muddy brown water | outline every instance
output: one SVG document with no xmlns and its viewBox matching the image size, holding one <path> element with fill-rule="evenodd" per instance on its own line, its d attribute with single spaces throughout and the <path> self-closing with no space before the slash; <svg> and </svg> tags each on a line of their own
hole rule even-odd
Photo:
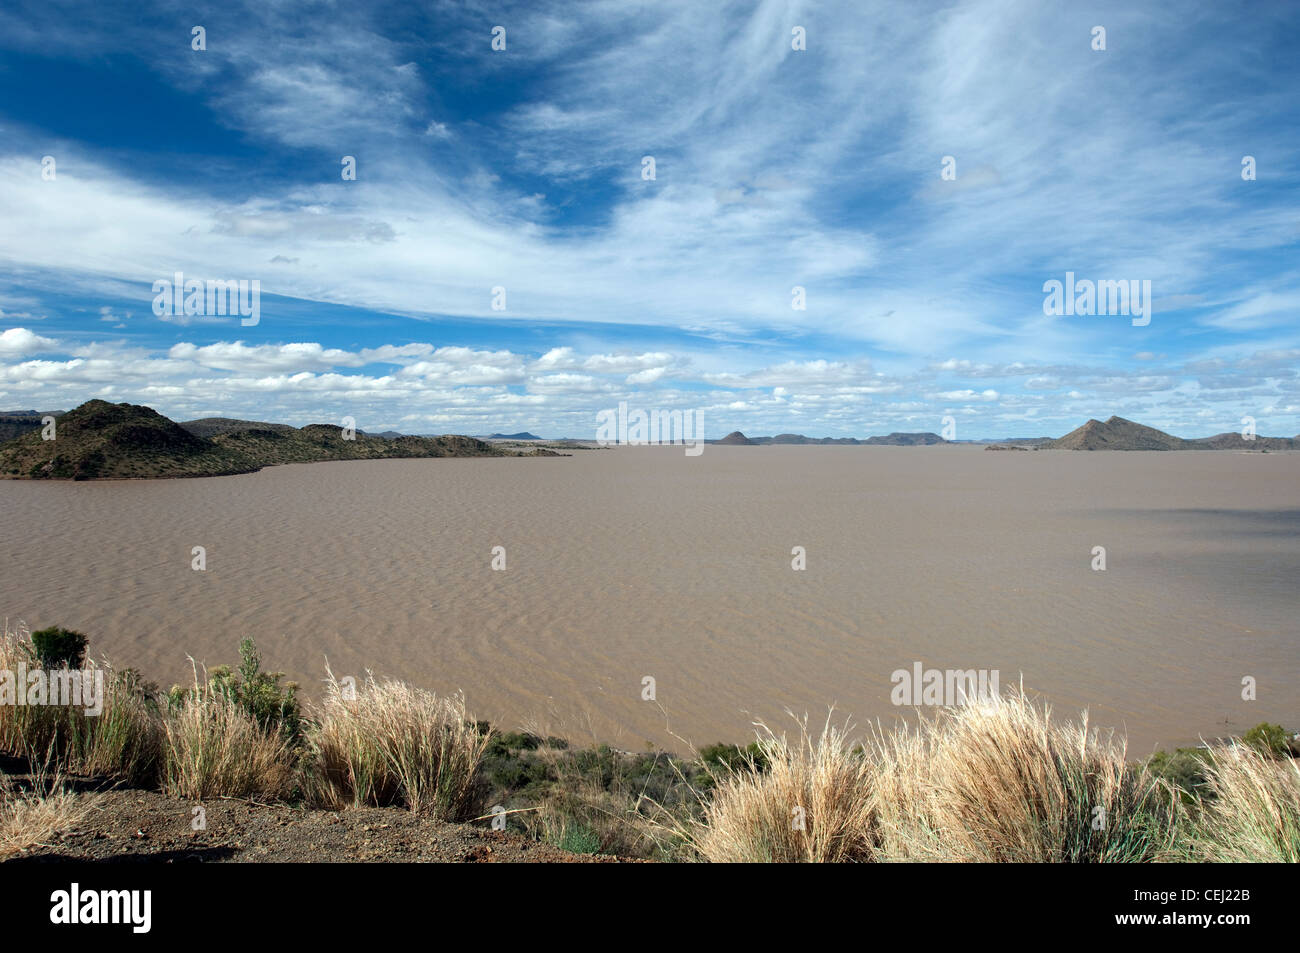
<svg viewBox="0 0 1300 953">
<path fill-rule="evenodd" d="M 94 650 L 168 684 L 191 678 L 187 655 L 210 665 L 234 661 L 240 637 L 253 635 L 266 661 L 317 694 L 327 657 L 336 674 L 393 676 L 439 692 L 463 690 L 477 718 L 631 749 L 750 738 L 755 717 L 787 727 L 786 708 L 823 717 L 830 703 L 860 723 L 897 718 L 890 674 L 914 667 L 998 671 L 1002 688 L 1021 680 L 1066 716 L 1089 707 L 1092 721 L 1126 731 L 1134 754 L 1245 729 L 1265 719 L 1295 727 L 1300 708 L 1300 454 L 988 452 L 972 447 L 709 447 L 695 458 L 674 447 L 579 451 L 571 457 L 359 461 L 275 467 L 250 475 L 192 480 L 53 483 L 0 481 L 0 615 L 38 627 L 57 623 L 89 633 Z M 206 547 L 207 571 L 190 569 L 194 546 Z M 1257 680 L 1257 701 L 1242 701 L 1242 678 Z M 795 546 L 806 548 L 806 571 L 791 568 Z M 1092 570 L 1096 546 L 1106 548 L 1106 571 Z M 506 570 L 491 569 L 496 546 L 505 547 Z M 645 677 L 654 678 L 654 701 L 643 700 Z"/>
</svg>

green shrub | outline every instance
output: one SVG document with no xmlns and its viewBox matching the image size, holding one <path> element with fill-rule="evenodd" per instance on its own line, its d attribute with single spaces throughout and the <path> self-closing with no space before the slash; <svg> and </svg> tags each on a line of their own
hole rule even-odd
<svg viewBox="0 0 1300 953">
<path fill-rule="evenodd" d="M 601 744 L 593 748 L 585 748 L 574 752 L 571 761 L 574 773 L 602 790 L 608 790 L 618 774 L 621 758 L 607 744 Z"/>
<path fill-rule="evenodd" d="M 514 731 L 516 732 L 504 732 L 493 734 L 487 749 L 487 755 L 506 755 L 515 751 L 532 751 L 538 749 L 542 744 L 542 739 L 531 733 Z M 488 724 L 484 722 L 478 726 L 480 734 L 488 733 L 480 726 Z"/>
<path fill-rule="evenodd" d="M 240 642 L 240 667 L 233 672 L 228 666 L 218 666 L 209 672 L 209 687 L 236 702 L 252 717 L 263 730 L 278 728 L 291 740 L 297 741 L 301 728 L 301 709 L 296 695 L 297 685 L 291 681 L 280 685 L 285 673 L 261 671 L 261 658 L 251 637 Z"/>
<path fill-rule="evenodd" d="M 39 630 L 31 633 L 31 643 L 41 664 L 47 669 L 66 668 L 79 668 L 83 665 L 88 638 L 79 632 L 55 626 Z"/>
<path fill-rule="evenodd" d="M 1262 722 L 1245 733 L 1243 741 L 1265 754 L 1280 757 L 1287 753 L 1287 732 L 1279 725 Z"/>
<path fill-rule="evenodd" d="M 484 757 L 484 774 L 490 783 L 500 790 L 516 794 L 538 790 L 548 782 L 554 780 L 555 776 L 548 763 L 536 757 L 513 753 L 491 752 Z"/>
<path fill-rule="evenodd" d="M 701 763 L 713 770 L 722 769 L 728 770 L 747 769 L 761 772 L 767 770 L 768 766 L 767 756 L 756 741 L 742 748 L 736 744 L 720 743 L 706 746 L 698 751 Z"/>
<path fill-rule="evenodd" d="M 1146 767 L 1153 775 L 1166 781 L 1178 788 L 1183 803 L 1191 805 L 1198 798 L 1211 797 L 1212 793 L 1207 787 L 1207 771 L 1210 754 L 1207 749 L 1177 748 L 1174 752 L 1158 751 L 1146 762 Z"/>
</svg>

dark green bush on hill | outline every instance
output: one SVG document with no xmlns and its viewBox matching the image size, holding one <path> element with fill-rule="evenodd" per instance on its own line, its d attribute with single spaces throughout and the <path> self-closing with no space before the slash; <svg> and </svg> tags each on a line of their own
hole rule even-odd
<svg viewBox="0 0 1300 953">
<path fill-rule="evenodd" d="M 31 633 L 32 646 L 43 667 L 49 669 L 64 668 L 78 668 L 82 666 L 88 639 L 85 635 L 75 631 L 56 626 L 39 630 Z"/>
</svg>

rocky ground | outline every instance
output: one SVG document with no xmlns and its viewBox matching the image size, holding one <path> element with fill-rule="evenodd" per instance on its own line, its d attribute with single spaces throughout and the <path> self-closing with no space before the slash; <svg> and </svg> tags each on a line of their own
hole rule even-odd
<svg viewBox="0 0 1300 953">
<path fill-rule="evenodd" d="M 9 864 L 69 861 L 78 862 L 192 863 L 203 862 L 335 862 L 554 863 L 621 862 L 615 857 L 572 854 L 507 831 L 494 831 L 485 825 L 450 824 L 423 818 L 399 808 L 366 808 L 335 812 L 233 799 L 216 799 L 201 804 L 205 829 L 194 830 L 197 803 L 169 798 L 152 791 L 120 789 L 82 795 L 93 800 L 93 807 L 82 824 L 12 858 Z"/>
</svg>

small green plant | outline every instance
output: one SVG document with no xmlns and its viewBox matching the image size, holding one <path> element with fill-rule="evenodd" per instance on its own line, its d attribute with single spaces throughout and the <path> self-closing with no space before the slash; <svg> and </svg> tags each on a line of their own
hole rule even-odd
<svg viewBox="0 0 1300 953">
<path fill-rule="evenodd" d="M 83 663 L 88 639 L 84 634 L 71 630 L 56 626 L 39 630 L 31 633 L 31 640 L 33 648 L 42 665 L 48 669 L 65 668 L 80 668 Z"/>
<path fill-rule="evenodd" d="M 296 695 L 298 686 L 292 682 L 281 683 L 284 672 L 266 672 L 261 670 L 261 659 L 252 638 L 244 638 L 240 644 L 240 665 L 236 671 L 227 666 L 217 666 L 209 672 L 209 689 L 227 697 L 241 706 L 263 730 L 280 729 L 289 740 L 298 740 L 301 727 L 301 709 Z"/>
<path fill-rule="evenodd" d="M 580 854 L 595 854 L 600 853 L 603 845 L 599 834 L 589 826 L 580 822 L 568 822 L 565 826 L 556 846 L 571 853 Z"/>
</svg>

